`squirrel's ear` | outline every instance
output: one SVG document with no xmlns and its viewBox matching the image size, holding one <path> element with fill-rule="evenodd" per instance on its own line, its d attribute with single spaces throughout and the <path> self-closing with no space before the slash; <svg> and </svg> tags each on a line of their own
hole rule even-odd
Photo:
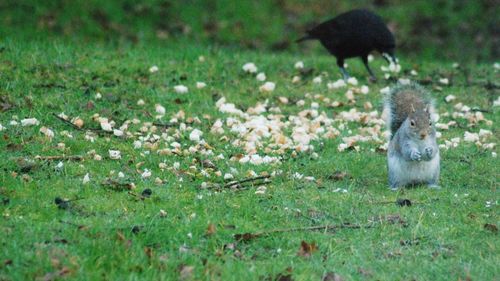
<svg viewBox="0 0 500 281">
<path fill-rule="evenodd" d="M 411 109 L 413 113 L 416 111 L 413 104 L 411 104 Z"/>
<path fill-rule="evenodd" d="M 429 105 L 426 105 L 424 109 L 424 110 L 426 113 L 430 113 L 430 110 Z"/>
</svg>

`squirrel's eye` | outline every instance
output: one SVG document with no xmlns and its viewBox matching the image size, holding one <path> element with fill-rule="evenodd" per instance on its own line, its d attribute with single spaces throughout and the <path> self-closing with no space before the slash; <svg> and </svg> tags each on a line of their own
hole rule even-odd
<svg viewBox="0 0 500 281">
<path fill-rule="evenodd" d="M 415 122 L 412 120 L 411 119 L 410 124 L 413 128 L 415 126 Z"/>
<path fill-rule="evenodd" d="M 429 126 L 432 126 L 432 121 L 430 121 L 429 124 Z"/>
</svg>

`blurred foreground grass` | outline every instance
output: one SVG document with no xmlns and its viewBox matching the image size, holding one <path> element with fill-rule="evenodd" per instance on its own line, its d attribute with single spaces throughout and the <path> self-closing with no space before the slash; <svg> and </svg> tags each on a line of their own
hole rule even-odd
<svg viewBox="0 0 500 281">
<path fill-rule="evenodd" d="M 500 7 L 496 1 L 489 0 L 471 1 L 440 0 L 436 1 L 367 0 L 347 1 L 312 0 L 287 0 L 273 1 L 191 0 L 181 1 L 159 0 L 140 1 L 124 0 L 120 1 L 74 0 L 37 1 L 33 0 L 5 0 L 0 2 L 0 37 L 22 36 L 26 39 L 64 37 L 75 40 L 133 42 L 144 42 L 159 41 L 166 45 L 182 38 L 190 40 L 191 44 L 210 44 L 238 46 L 238 48 L 281 51 L 285 50 L 296 51 L 298 47 L 292 42 L 301 36 L 305 30 L 318 23 L 353 8 L 368 8 L 380 14 L 395 33 L 399 54 L 427 60 L 452 59 L 460 62 L 498 60 L 500 47 L 499 17 Z M 320 50 L 319 44 L 309 44 L 300 48 L 311 48 L 316 52 Z"/>
</svg>

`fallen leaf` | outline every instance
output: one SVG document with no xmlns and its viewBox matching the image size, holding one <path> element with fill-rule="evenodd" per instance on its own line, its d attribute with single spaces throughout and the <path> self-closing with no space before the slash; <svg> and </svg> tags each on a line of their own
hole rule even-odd
<svg viewBox="0 0 500 281">
<path fill-rule="evenodd" d="M 488 223 L 487 223 L 485 224 L 484 225 L 484 229 L 488 230 L 496 234 L 498 233 L 498 227 L 496 225 Z"/>
<path fill-rule="evenodd" d="M 257 234 L 248 233 L 245 233 L 241 234 L 235 234 L 234 237 L 236 239 L 234 240 L 247 242 L 255 238 L 259 237 L 259 235 Z"/>
<path fill-rule="evenodd" d="M 179 271 L 179 278 L 180 280 L 184 280 L 191 279 L 194 270 L 194 266 L 180 265 L 178 269 Z"/>
<path fill-rule="evenodd" d="M 203 168 L 209 168 L 217 170 L 217 166 L 212 162 L 208 159 L 206 159 L 201 162 L 203 163 L 201 163 Z"/>
<path fill-rule="evenodd" d="M 61 270 L 54 272 L 50 272 L 46 274 L 43 277 L 39 278 L 41 277 L 36 278 L 36 280 L 49 281 L 61 279 L 61 277 L 64 277 L 70 273 L 71 273 L 71 270 L 69 268 L 65 267 L 64 266 Z"/>
<path fill-rule="evenodd" d="M 317 252 L 317 247 L 315 243 L 314 242 L 310 243 L 310 244 L 302 240 L 301 245 L 297 254 L 299 256 L 306 257 L 310 257 L 316 250 Z"/>
<path fill-rule="evenodd" d="M 325 281 L 343 281 L 344 279 L 339 275 L 333 272 L 328 272 L 323 278 L 322 280 Z"/>
<path fill-rule="evenodd" d="M 359 269 L 358 267 L 358 272 L 365 277 L 369 278 L 373 276 L 373 274 L 368 270 L 364 269 L 360 267 Z"/>
<path fill-rule="evenodd" d="M 88 101 L 86 105 L 86 109 L 89 110 L 95 109 L 94 108 L 95 106 L 93 102 L 92 101 Z"/>
<path fill-rule="evenodd" d="M 281 274 L 278 274 L 274 280 L 279 281 L 293 281 L 292 275 L 290 274 L 285 274 L 279 273 Z"/>
<path fill-rule="evenodd" d="M 351 178 L 350 174 L 346 173 L 348 172 L 339 171 L 335 171 L 334 173 L 328 176 L 329 181 L 330 180 L 337 181 L 343 180 L 345 178 Z"/>
<path fill-rule="evenodd" d="M 46 243 L 55 243 L 68 244 L 68 240 L 64 238 L 55 238 L 51 241 L 46 241 Z"/>
<path fill-rule="evenodd" d="M 385 221 L 392 224 L 400 224 L 406 227 L 407 226 L 407 222 L 398 214 L 393 214 L 385 216 Z"/>
<path fill-rule="evenodd" d="M 275 276 L 271 275 L 267 276 L 264 280 L 269 281 L 293 281 L 292 275 L 293 269 L 290 267 L 288 267 L 284 272 L 280 273 L 279 273 Z"/>
<path fill-rule="evenodd" d="M 404 240 L 400 240 L 400 245 L 403 246 L 408 246 L 419 245 L 420 243 L 420 238 L 415 238 L 417 239 Z"/>
<path fill-rule="evenodd" d="M 390 252 L 383 255 L 387 258 L 394 258 L 402 256 L 402 253 L 399 251 L 395 251 L 397 252 Z"/>
<path fill-rule="evenodd" d="M 240 259 L 244 256 L 243 255 L 239 250 L 235 250 L 234 253 L 234 257 L 235 257 L 239 259 Z"/>
<path fill-rule="evenodd" d="M 23 149 L 23 146 L 19 144 L 9 143 L 6 147 L 8 151 L 18 151 Z"/>
<path fill-rule="evenodd" d="M 102 185 L 111 189 L 111 190 L 118 191 L 131 190 L 135 188 L 135 186 L 133 183 L 127 182 L 126 181 L 122 182 L 109 178 L 108 178 L 100 184 L 102 184 Z"/>
<path fill-rule="evenodd" d="M 229 244 L 225 244 L 223 247 L 224 250 L 234 251 L 236 248 L 236 243 L 227 243 Z"/>
<path fill-rule="evenodd" d="M 7 111 L 13 108 L 14 108 L 14 104 L 7 98 L 9 97 L 4 96 L 0 96 L 0 111 L 3 112 Z"/>
<path fill-rule="evenodd" d="M 144 250 L 144 252 L 149 259 L 151 259 L 153 255 L 153 249 L 150 247 L 145 247 Z"/>
<path fill-rule="evenodd" d="M 18 167 L 18 171 L 22 173 L 28 173 L 35 169 L 39 167 L 40 166 L 36 163 L 30 160 L 27 160 L 23 158 L 20 158 L 16 160 L 16 163 Z"/>
<path fill-rule="evenodd" d="M 216 226 L 213 224 L 209 224 L 206 231 L 206 235 L 208 236 L 212 235 L 216 233 Z"/>
<path fill-rule="evenodd" d="M 454 251 L 452 247 L 451 246 L 443 245 L 439 245 L 439 248 L 432 253 L 432 258 L 435 259 L 441 255 L 446 258 L 450 257 L 454 255 Z"/>
</svg>

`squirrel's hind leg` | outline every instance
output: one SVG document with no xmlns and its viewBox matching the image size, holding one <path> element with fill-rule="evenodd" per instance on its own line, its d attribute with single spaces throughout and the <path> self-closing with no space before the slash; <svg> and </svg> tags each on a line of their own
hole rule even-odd
<svg viewBox="0 0 500 281">
<path fill-rule="evenodd" d="M 429 183 L 427 184 L 428 188 L 432 189 L 436 189 L 437 190 L 441 189 L 441 188 L 438 184 L 434 183 Z"/>
<path fill-rule="evenodd" d="M 430 179 L 427 183 L 428 188 L 435 189 L 441 189 L 441 188 L 438 184 L 440 171 L 439 164 L 436 169 L 436 167 L 433 169 L 435 169 L 433 174 L 432 179 Z M 437 161 L 439 161 L 438 159 Z"/>
<path fill-rule="evenodd" d="M 390 185 L 389 188 L 391 191 L 397 191 L 401 188 L 398 186 L 394 185 Z"/>
<path fill-rule="evenodd" d="M 401 186 L 400 183 L 390 178 L 389 181 L 389 186 L 390 190 L 394 191 L 398 191 L 399 190 Z"/>
<path fill-rule="evenodd" d="M 441 188 L 438 184 L 438 180 L 436 175 L 433 179 L 427 182 L 427 187 L 433 189 L 441 189 Z"/>
<path fill-rule="evenodd" d="M 427 182 L 427 187 L 431 189 L 441 189 L 441 188 L 438 184 L 437 178 L 435 178 Z"/>
</svg>

